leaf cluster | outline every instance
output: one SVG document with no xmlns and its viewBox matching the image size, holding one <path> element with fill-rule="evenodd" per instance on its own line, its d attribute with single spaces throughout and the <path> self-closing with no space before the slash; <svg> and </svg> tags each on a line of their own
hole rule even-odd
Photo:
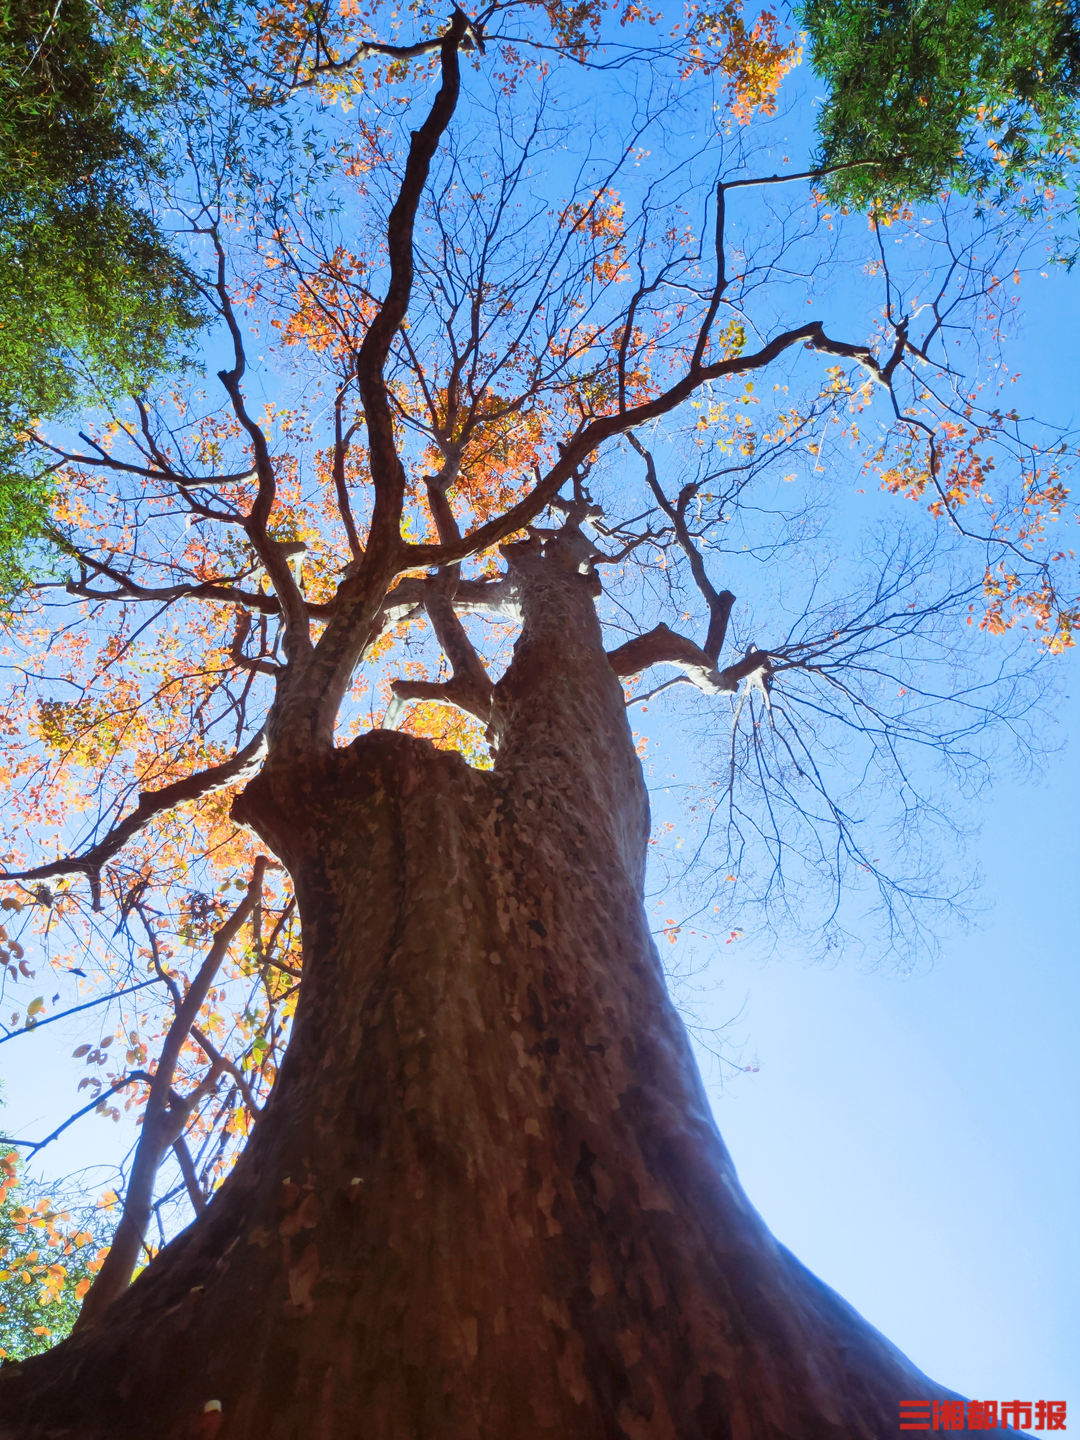
<svg viewBox="0 0 1080 1440">
<path fill-rule="evenodd" d="M 9 595 L 25 581 L 24 545 L 40 532 L 49 487 L 44 476 L 32 477 L 25 464 L 26 431 L 37 419 L 71 414 L 82 401 L 139 388 L 168 365 L 201 320 L 191 277 L 145 204 L 145 181 L 163 162 L 150 122 L 177 90 L 170 68 L 159 59 L 160 34 L 152 11 L 139 13 L 124 0 L 100 6 L 77 0 L 56 7 L 37 0 L 10 0 L 0 8 L 0 350 L 0 593 Z"/>
<path fill-rule="evenodd" d="M 100 1262 L 99 1250 L 107 1241 L 101 1212 L 93 1211 L 76 1219 L 69 1210 L 58 1207 L 42 1187 L 22 1178 L 14 1150 L 0 1156 L 0 1359 L 19 1360 L 46 1351 L 69 1333 L 78 1315 L 81 1301 Z"/>
<path fill-rule="evenodd" d="M 945 187 L 964 193 L 1008 193 L 1027 183 L 1043 190 L 1061 185 L 1074 159 L 1080 86 L 1080 9 L 1070 0 L 847 0 L 806 0 L 795 12 L 811 37 L 813 65 L 831 89 L 818 121 L 821 166 L 849 166 L 828 179 L 828 193 L 833 201 L 888 209 L 909 200 L 926 200 Z"/>
</svg>

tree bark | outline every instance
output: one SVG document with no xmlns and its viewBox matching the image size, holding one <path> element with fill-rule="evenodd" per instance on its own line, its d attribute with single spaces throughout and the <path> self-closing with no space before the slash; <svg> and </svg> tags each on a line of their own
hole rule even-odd
<svg viewBox="0 0 1080 1440">
<path fill-rule="evenodd" d="M 947 1396 L 773 1238 L 742 1192 L 708 1105 L 684 1029 L 669 1000 L 642 903 L 649 807 L 617 680 L 605 658 L 591 577 L 577 573 L 554 540 L 506 549 L 525 620 L 514 660 L 494 695 L 502 746 L 490 774 L 415 738 L 380 730 L 343 749 L 277 767 L 272 756 L 235 807 L 290 868 L 304 925 L 304 979 L 291 1043 L 274 1092 L 234 1172 L 205 1211 L 100 1318 L 47 1355 L 0 1373 L 0 1434 L 7 1440 L 172 1440 L 216 1433 L 225 1440 L 865 1440 L 897 1434 L 898 1400 Z"/>
</svg>

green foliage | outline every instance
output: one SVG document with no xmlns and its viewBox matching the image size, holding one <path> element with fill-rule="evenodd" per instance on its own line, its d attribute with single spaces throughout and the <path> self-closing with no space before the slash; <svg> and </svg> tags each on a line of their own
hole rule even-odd
<svg viewBox="0 0 1080 1440">
<path fill-rule="evenodd" d="M 25 473 L 20 463 L 23 457 L 18 444 L 0 447 L 0 621 L 6 622 L 10 617 L 12 599 L 51 566 L 42 539 L 48 515 L 49 491 L 47 485 L 34 475 Z"/>
<path fill-rule="evenodd" d="M 123 0 L 93 6 L 85 0 L 0 0 L 0 600 L 26 581 L 26 543 L 39 534 L 49 491 L 47 475 L 29 473 L 25 431 L 38 420 L 70 414 L 80 405 L 139 387 L 171 363 L 200 320 L 188 274 L 145 207 L 146 186 L 161 161 L 149 122 L 176 91 L 175 71 L 159 57 L 162 36 L 149 10 L 138 12 Z"/>
<path fill-rule="evenodd" d="M 61 6 L 39 0 L 5 0 L 0 9 L 0 72 L 5 94 L 0 130 L 10 171 L 6 179 L 22 189 L 57 191 L 139 154 L 140 142 L 123 128 L 124 114 L 145 109 L 153 95 L 143 93 L 133 63 L 139 56 L 138 32 L 124 29 L 126 15 L 113 4 L 99 10 L 84 0 L 66 0 Z"/>
<path fill-rule="evenodd" d="M 1025 184 L 1043 190 L 1063 183 L 1075 157 L 1080 89 L 1080 6 L 1073 0 L 832 0 L 806 0 L 796 11 L 811 37 L 813 65 L 831 89 L 819 119 L 820 163 L 830 166 L 870 160 L 877 162 L 829 177 L 828 188 L 832 200 L 892 207 L 907 200 L 925 199 L 946 187 L 966 192 L 1009 194 Z"/>
<path fill-rule="evenodd" d="M 103 1240 L 101 1221 L 96 1214 L 80 1227 L 46 1195 L 20 1181 L 15 1151 L 0 1155 L 0 1358 L 22 1359 L 50 1348 L 70 1332 L 99 1260 L 98 1253 Z"/>
</svg>

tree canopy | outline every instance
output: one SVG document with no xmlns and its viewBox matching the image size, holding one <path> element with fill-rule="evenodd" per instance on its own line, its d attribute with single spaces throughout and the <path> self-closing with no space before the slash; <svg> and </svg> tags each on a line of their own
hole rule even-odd
<svg viewBox="0 0 1080 1440">
<path fill-rule="evenodd" d="M 174 69 L 158 52 L 161 24 L 152 7 L 65 0 L 62 5 L 9 0 L 0 16 L 0 378 L 0 537 L 7 594 L 28 576 L 21 547 L 40 537 L 48 488 L 42 475 L 24 470 L 26 430 L 39 419 L 54 419 L 105 396 L 129 393 L 170 365 L 199 320 L 196 297 L 184 266 L 152 214 L 149 183 L 163 162 L 163 151 L 148 124 L 175 90 Z"/>
<path fill-rule="evenodd" d="M 1074 4 L 1047 0 L 999 0 L 957 4 L 918 0 L 810 0 L 796 10 L 810 37 L 813 66 L 830 89 L 817 121 L 822 167 L 849 167 L 853 161 L 875 160 L 874 166 L 845 168 L 827 178 L 830 196 L 861 207 L 875 201 L 889 208 L 908 200 L 925 201 L 944 189 L 995 194 L 1012 191 L 1036 208 L 1047 192 L 1074 183 L 1080 91 L 1080 12 Z"/>
<path fill-rule="evenodd" d="M 492 1193 L 525 1183 L 498 1168 L 564 1113 L 592 1116 L 560 1159 L 560 1197 L 529 1178 L 513 1245 L 584 1235 L 602 1115 L 639 1096 L 650 1127 L 697 1125 L 654 1157 L 720 1155 L 698 1110 L 692 1059 L 663 995 L 640 900 L 646 848 L 665 865 L 663 828 L 649 838 L 637 714 L 665 712 L 693 734 L 698 867 L 686 909 L 651 926 L 674 945 L 689 926 L 732 939 L 752 915 L 813 930 L 826 949 L 875 910 L 882 947 L 918 944 L 924 922 L 956 899 L 934 843 L 954 782 L 976 784 L 1036 713 L 1036 667 L 1072 647 L 1077 615 L 1075 559 L 1057 535 L 1069 511 L 1070 441 L 1025 422 L 1007 403 L 993 352 L 1024 257 L 1024 230 L 955 197 L 892 223 L 848 223 L 821 204 L 819 168 L 796 168 L 767 128 L 795 52 L 771 15 L 692 11 L 675 26 L 632 8 L 505 5 L 479 13 L 273 7 L 242 38 L 251 63 L 208 83 L 160 193 L 214 327 L 205 341 L 215 378 L 140 385 L 123 401 L 105 384 L 75 437 L 61 425 L 34 427 L 31 455 L 53 475 L 49 528 L 70 568 L 38 586 L 9 642 L 1 763 L 7 784 L 5 983 L 11 1042 L 27 1046 L 67 1012 L 81 1016 L 79 1114 L 142 1113 L 117 1239 L 88 1300 L 84 1329 L 56 1363 L 101 1343 L 88 1385 L 108 1387 L 150 1314 L 189 1344 L 246 1344 L 221 1299 L 213 1324 L 188 1325 L 176 1297 L 203 1293 L 202 1264 L 284 1288 L 250 1331 L 316 1316 L 327 1256 L 371 1204 L 384 1259 L 423 1235 L 442 1194 L 472 1195 L 462 1154 L 492 1156 Z M 76 1403 L 40 1361 L 6 1382 L 29 1427 Z M 509 1139 L 454 1141 L 455 1116 L 500 1115 L 536 1082 Z M 694 1186 L 677 1176 L 654 1204 L 643 1159 L 631 1185 L 648 1228 Z M 158 1257 L 150 1221 L 175 1206 L 199 1218 Z M 572 1098 L 619 1055 L 618 1101 Z M 270 1391 L 242 1402 L 246 1435 L 269 1423 Z M 465 1318 L 453 1365 L 462 1386 L 476 1324 Z M 370 1123 L 328 1119 L 345 1094 Z M 587 992 L 611 1034 L 575 1017 Z M 405 1261 L 399 1283 L 421 1285 L 425 1262 Z M 780 1310 L 805 1282 L 782 1272 Z M 679 1093 L 662 1098 L 648 1055 Z M 148 1367 L 139 1395 L 162 1390 Z"/>
</svg>

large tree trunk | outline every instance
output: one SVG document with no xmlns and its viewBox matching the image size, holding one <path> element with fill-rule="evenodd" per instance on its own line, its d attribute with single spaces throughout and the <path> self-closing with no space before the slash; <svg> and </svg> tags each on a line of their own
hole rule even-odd
<svg viewBox="0 0 1080 1440">
<path fill-rule="evenodd" d="M 233 1174 L 207 1210 L 98 1321 L 50 1353 L 0 1375 L 0 1435 L 159 1440 L 212 1433 L 206 1402 L 221 1401 L 220 1440 L 713 1440 L 894 1436 L 900 1399 L 946 1395 L 775 1241 L 744 1196 L 711 1115 L 685 1033 L 668 997 L 641 900 L 648 827 L 647 800 L 617 681 L 604 659 L 591 581 L 529 544 L 510 553 L 526 616 L 513 664 L 497 691 L 502 740 L 495 772 L 481 773 L 423 741 L 384 731 L 288 771 L 269 763 L 237 808 L 290 867 L 305 933 L 305 978 L 292 1041 L 273 1096 Z"/>
</svg>

